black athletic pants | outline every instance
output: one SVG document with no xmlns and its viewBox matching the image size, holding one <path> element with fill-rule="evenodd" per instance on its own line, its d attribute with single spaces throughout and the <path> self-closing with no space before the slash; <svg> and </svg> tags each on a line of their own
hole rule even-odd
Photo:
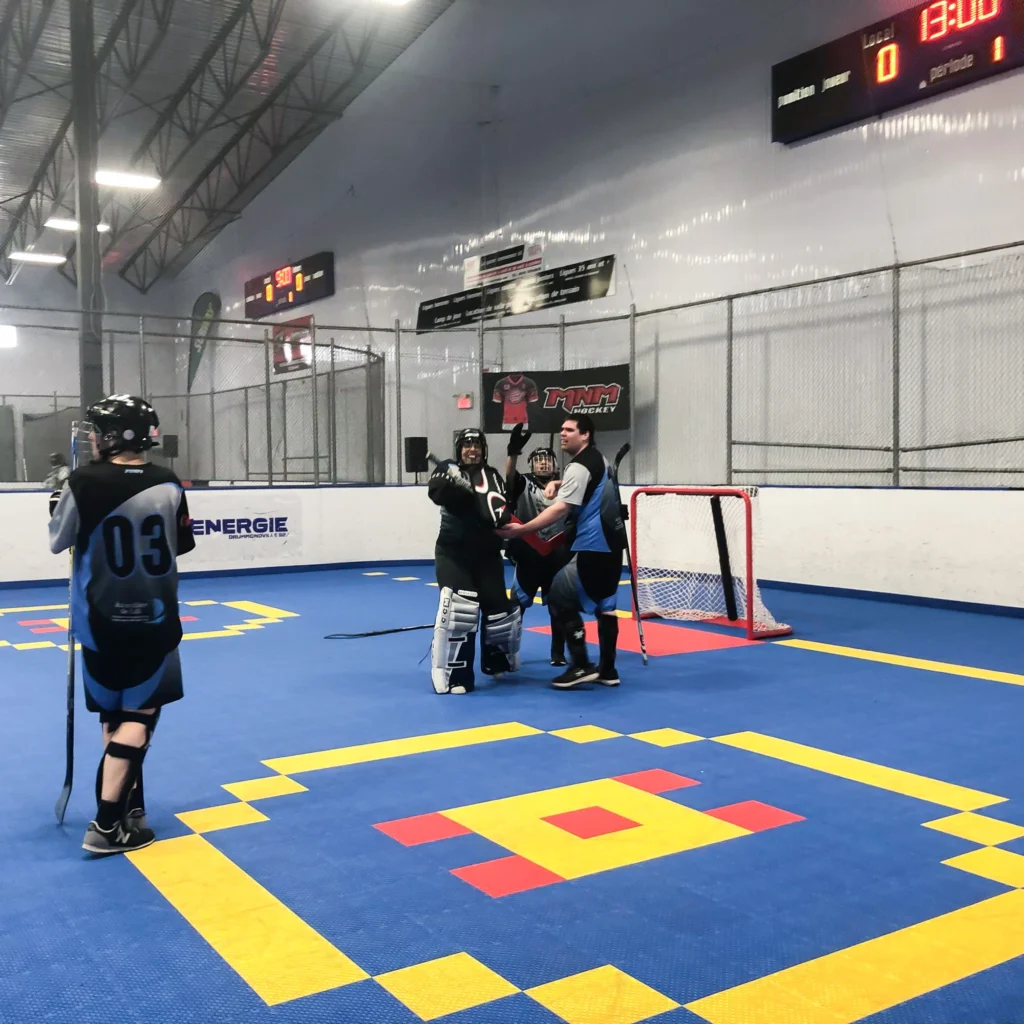
<svg viewBox="0 0 1024 1024">
<path fill-rule="evenodd" d="M 500 552 L 468 555 L 460 551 L 438 544 L 435 548 L 435 568 L 436 580 L 440 588 L 449 588 L 457 592 L 461 590 L 475 592 L 483 614 L 512 611 L 518 603 L 509 598 L 506 587 L 504 569 L 504 560 Z"/>
</svg>

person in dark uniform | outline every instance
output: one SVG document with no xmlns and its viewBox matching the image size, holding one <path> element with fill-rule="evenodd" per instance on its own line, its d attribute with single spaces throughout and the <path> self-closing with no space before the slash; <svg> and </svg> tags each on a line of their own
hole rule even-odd
<svg viewBox="0 0 1024 1024">
<path fill-rule="evenodd" d="M 455 459 L 438 463 L 428 482 L 428 496 L 443 510 L 435 550 L 435 573 L 440 592 L 432 646 L 431 683 L 438 694 L 464 694 L 475 690 L 475 639 L 482 619 L 480 665 L 482 674 L 498 677 L 519 669 L 522 622 L 518 603 L 510 599 L 506 589 L 501 542 L 494 530 L 510 521 L 503 479 L 487 462 L 487 437 L 477 428 L 463 429 L 455 441 Z"/>
<path fill-rule="evenodd" d="M 515 567 L 513 590 L 523 616 L 533 604 L 538 591 L 549 610 L 552 633 L 550 663 L 555 666 L 565 666 L 565 641 L 560 621 L 549 603 L 551 586 L 557 574 L 569 561 L 561 523 L 557 522 L 538 531 L 537 535 L 542 541 L 556 544 L 550 553 L 544 554 L 523 539 L 512 539 L 507 543 L 506 554 Z M 517 461 L 530 437 L 530 432 L 524 435 L 522 424 L 512 430 L 507 449 L 506 475 L 509 506 L 514 507 L 516 517 L 524 523 L 533 519 L 553 503 L 545 496 L 545 488 L 558 476 L 558 460 L 553 448 L 540 447 L 532 450 L 528 462 L 531 471 L 524 476 L 517 471 Z"/>
<path fill-rule="evenodd" d="M 182 636 L 178 605 L 177 557 L 195 548 L 184 488 L 174 472 L 147 462 L 143 454 L 155 446 L 159 421 L 151 405 L 138 397 L 110 396 L 88 409 L 86 426 L 94 460 L 72 472 L 62 490 L 51 495 L 50 548 L 55 553 L 74 547 L 70 618 L 75 637 L 81 643 L 86 707 L 100 717 L 105 748 L 96 775 L 97 811 L 86 832 L 82 848 L 99 855 L 142 849 L 156 840 L 153 831 L 146 827 L 142 767 L 162 707 L 184 696 L 178 649 Z"/>
<path fill-rule="evenodd" d="M 497 532 L 507 541 L 540 531 L 564 519 L 571 560 L 557 575 L 551 589 L 551 604 L 563 627 L 572 662 L 566 672 L 552 680 L 555 687 L 567 689 L 593 680 L 612 687 L 621 683 L 615 664 L 618 632 L 617 601 L 625 548 L 625 528 L 618 493 L 607 461 L 594 445 L 595 429 L 591 417 L 584 414 L 566 416 L 561 431 L 561 446 L 572 458 L 559 482 L 554 480 L 545 490 L 552 504 L 529 523 L 507 525 Z M 596 614 L 600 654 L 598 667 L 590 662 L 582 617 L 583 612 Z"/>
</svg>

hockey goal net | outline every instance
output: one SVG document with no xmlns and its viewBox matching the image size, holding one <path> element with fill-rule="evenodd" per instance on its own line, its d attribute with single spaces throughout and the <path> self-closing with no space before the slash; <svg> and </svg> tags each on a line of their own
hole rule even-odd
<svg viewBox="0 0 1024 1024">
<path fill-rule="evenodd" d="M 757 488 L 660 487 L 636 489 L 631 498 L 630 513 L 633 557 L 640 616 L 713 623 L 745 629 L 749 640 L 791 634 L 791 626 L 777 621 L 765 605 L 758 584 L 755 561 L 758 550 L 757 525 Z"/>
</svg>

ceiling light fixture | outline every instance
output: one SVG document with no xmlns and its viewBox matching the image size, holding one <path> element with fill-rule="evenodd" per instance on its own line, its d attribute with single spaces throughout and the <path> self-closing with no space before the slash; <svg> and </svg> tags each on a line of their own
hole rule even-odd
<svg viewBox="0 0 1024 1024">
<path fill-rule="evenodd" d="M 60 254 L 36 252 L 12 252 L 9 258 L 14 261 L 28 263 L 32 263 L 48 265 L 63 265 L 66 261 L 66 257 Z"/>
<path fill-rule="evenodd" d="M 142 190 L 152 190 L 158 187 L 161 183 L 160 179 L 155 177 L 124 172 L 105 170 L 98 170 L 95 178 L 96 184 L 113 187 Z"/>
<path fill-rule="evenodd" d="M 0 325 L 0 349 L 14 349 L 17 345 L 17 333 L 16 328 L 12 325 Z"/>
<path fill-rule="evenodd" d="M 74 232 L 78 230 L 79 226 L 77 221 L 73 219 L 59 218 L 54 217 L 46 221 L 44 226 L 56 230 L 70 232 Z M 97 231 L 101 233 L 106 233 L 111 230 L 110 225 L 102 222 L 97 225 Z"/>
</svg>

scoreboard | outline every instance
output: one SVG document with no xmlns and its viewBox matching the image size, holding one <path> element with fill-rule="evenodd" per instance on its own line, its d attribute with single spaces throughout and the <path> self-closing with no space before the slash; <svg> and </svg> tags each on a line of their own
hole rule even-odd
<svg viewBox="0 0 1024 1024">
<path fill-rule="evenodd" d="M 287 311 L 333 295 L 335 291 L 334 252 L 322 252 L 258 276 L 246 282 L 244 294 L 245 318 L 250 319 L 260 319 L 276 312 Z"/>
<path fill-rule="evenodd" d="M 839 128 L 1024 66 L 1024 0 L 937 0 L 919 3 L 894 16 L 773 67 L 772 132 L 774 142 L 791 143 Z"/>
</svg>

